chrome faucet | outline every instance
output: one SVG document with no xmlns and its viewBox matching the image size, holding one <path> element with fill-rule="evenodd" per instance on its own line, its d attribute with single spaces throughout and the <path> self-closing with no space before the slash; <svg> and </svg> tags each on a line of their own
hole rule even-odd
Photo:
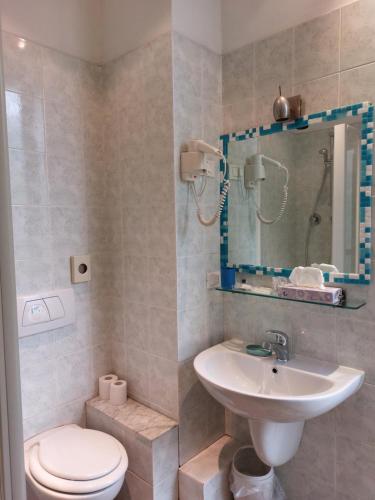
<svg viewBox="0 0 375 500">
<path fill-rule="evenodd" d="M 289 336 L 285 333 L 281 331 L 277 330 L 269 330 L 265 332 L 266 340 L 261 344 L 265 348 L 271 350 L 276 354 L 276 359 L 279 361 L 286 362 L 290 360 L 290 343 Z"/>
</svg>

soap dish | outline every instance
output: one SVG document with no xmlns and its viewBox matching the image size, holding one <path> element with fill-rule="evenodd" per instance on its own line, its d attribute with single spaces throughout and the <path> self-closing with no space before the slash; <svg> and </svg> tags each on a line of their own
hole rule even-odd
<svg viewBox="0 0 375 500">
<path fill-rule="evenodd" d="M 262 345 L 251 344 L 246 346 L 246 352 L 250 355 L 261 357 L 268 357 L 272 355 L 272 351 L 261 346 Z"/>
</svg>

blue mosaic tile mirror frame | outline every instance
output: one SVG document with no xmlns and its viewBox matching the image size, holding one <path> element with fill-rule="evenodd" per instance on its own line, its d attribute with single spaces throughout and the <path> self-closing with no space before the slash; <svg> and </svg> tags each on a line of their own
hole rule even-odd
<svg viewBox="0 0 375 500">
<path fill-rule="evenodd" d="M 362 116 L 361 130 L 360 192 L 359 229 L 360 233 L 359 242 L 359 258 L 358 273 L 324 273 L 325 282 L 355 284 L 369 284 L 371 279 L 371 199 L 373 152 L 373 127 L 374 109 L 372 104 L 367 102 L 355 104 L 304 116 L 292 122 L 280 122 L 223 135 L 220 138 L 224 155 L 228 158 L 228 146 L 230 142 L 243 141 L 249 139 L 295 129 L 323 122 L 335 121 L 352 116 Z M 252 265 L 248 263 L 228 263 L 228 199 L 230 195 L 230 190 L 222 212 L 220 222 L 220 243 L 221 267 L 235 269 L 240 272 L 256 275 L 282 276 L 287 277 L 291 274 L 291 268 L 282 268 Z M 221 190 L 223 187 L 224 161 L 220 166 L 222 180 Z"/>
</svg>

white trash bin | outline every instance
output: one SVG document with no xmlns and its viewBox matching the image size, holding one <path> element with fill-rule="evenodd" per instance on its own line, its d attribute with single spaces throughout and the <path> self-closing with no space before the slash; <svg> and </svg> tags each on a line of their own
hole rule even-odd
<svg viewBox="0 0 375 500">
<path fill-rule="evenodd" d="M 237 451 L 233 458 L 232 468 L 230 478 L 230 488 L 235 500 L 286 500 L 285 495 L 277 478 L 274 473 L 274 469 L 261 461 L 256 454 L 255 450 L 250 446 L 244 446 Z"/>
</svg>

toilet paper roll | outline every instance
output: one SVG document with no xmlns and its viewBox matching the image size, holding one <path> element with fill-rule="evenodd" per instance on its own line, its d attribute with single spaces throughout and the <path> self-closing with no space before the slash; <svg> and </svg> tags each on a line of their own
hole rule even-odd
<svg viewBox="0 0 375 500">
<path fill-rule="evenodd" d="M 127 400 L 127 385 L 126 381 L 122 380 L 116 380 L 118 381 L 113 381 L 110 386 L 110 403 L 117 406 L 125 404 Z"/>
<path fill-rule="evenodd" d="M 110 389 L 111 383 L 116 382 L 114 381 L 118 380 L 118 376 L 114 374 L 109 374 L 107 375 L 101 376 L 99 379 L 99 395 L 100 399 L 107 400 L 109 399 L 110 395 Z"/>
</svg>

